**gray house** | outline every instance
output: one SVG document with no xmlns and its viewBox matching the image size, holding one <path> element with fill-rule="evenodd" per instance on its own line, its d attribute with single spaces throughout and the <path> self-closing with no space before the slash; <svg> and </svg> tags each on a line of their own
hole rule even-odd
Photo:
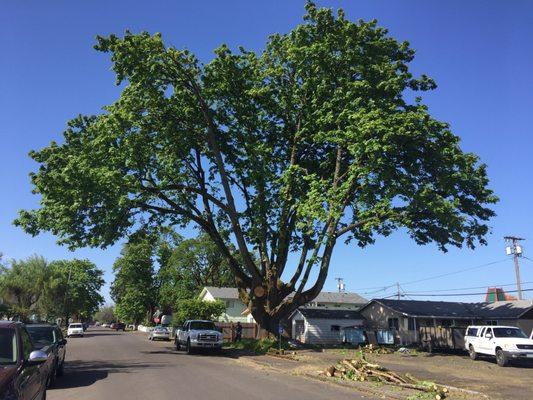
<svg viewBox="0 0 533 400">
<path fill-rule="evenodd" d="M 365 328 L 370 330 L 385 329 L 391 330 L 394 334 L 396 343 L 407 344 L 420 342 L 419 331 L 425 327 L 465 327 L 469 325 L 504 325 L 520 327 L 528 336 L 533 328 L 533 301 L 500 301 L 492 303 L 466 303 L 458 302 L 424 301 L 383 299 L 374 299 L 360 309 L 361 315 L 366 319 Z"/>
<path fill-rule="evenodd" d="M 289 317 L 290 322 L 292 326 L 292 338 L 304 343 L 315 344 L 337 344 L 342 343 L 343 337 L 343 329 L 350 327 L 362 327 L 364 323 L 364 319 L 358 311 L 353 310 L 309 308 L 305 307 L 297 310 Z"/>
</svg>

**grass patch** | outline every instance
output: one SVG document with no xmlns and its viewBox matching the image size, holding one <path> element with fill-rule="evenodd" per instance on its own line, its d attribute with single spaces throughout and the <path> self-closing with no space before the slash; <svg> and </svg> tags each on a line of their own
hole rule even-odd
<svg viewBox="0 0 533 400">
<path fill-rule="evenodd" d="M 241 341 L 232 343 L 227 343 L 224 347 L 228 349 L 240 350 L 252 352 L 256 354 L 266 354 L 270 348 L 279 349 L 279 343 L 277 339 L 266 338 L 257 340 L 253 339 L 242 339 Z M 286 341 L 282 341 L 282 349 L 288 349 L 289 347 Z"/>
</svg>

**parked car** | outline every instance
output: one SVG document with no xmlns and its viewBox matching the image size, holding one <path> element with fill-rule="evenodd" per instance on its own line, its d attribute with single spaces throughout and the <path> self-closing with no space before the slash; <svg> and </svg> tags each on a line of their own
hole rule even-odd
<svg viewBox="0 0 533 400">
<path fill-rule="evenodd" d="M 118 322 L 120 323 L 116 323 L 112 325 L 112 329 L 117 330 L 115 331 L 119 331 L 120 330 L 125 331 L 125 325 L 126 324 Z"/>
<path fill-rule="evenodd" d="M 18 322 L 6 321 L 0 321 L 0 392 L 2 399 L 17 400 L 42 400 L 46 399 L 46 390 L 48 383 L 49 376 L 48 372 L 51 359 L 45 351 L 35 349 L 30 337 L 24 325 Z"/>
<path fill-rule="evenodd" d="M 117 324 L 115 323 L 111 323 L 109 326 L 110 329 L 115 329 L 115 328 Z"/>
<path fill-rule="evenodd" d="M 496 357 L 497 364 L 502 367 L 506 366 L 510 360 L 515 360 L 520 359 L 533 361 L 533 340 L 528 338 L 526 334 L 520 329 L 516 327 L 506 326 L 469 326 L 466 331 L 465 338 L 465 349 L 469 352 L 470 358 L 474 360 L 478 358 L 478 354 L 488 355 Z"/>
<path fill-rule="evenodd" d="M 82 337 L 84 336 L 84 332 L 83 327 L 81 323 L 72 323 L 68 326 L 67 333 L 67 337 L 78 336 Z"/>
<path fill-rule="evenodd" d="M 66 352 L 66 346 L 67 340 L 63 338 L 63 335 L 60 328 L 56 325 L 48 324 L 33 324 L 25 326 L 35 347 L 40 350 L 44 351 L 52 357 L 52 368 L 50 368 L 50 385 L 54 381 L 57 376 L 62 376 L 64 371 L 64 364 Z"/>
<path fill-rule="evenodd" d="M 160 325 L 156 326 L 154 329 L 150 331 L 148 340 L 170 340 L 170 330 L 166 327 L 164 327 Z"/>
<path fill-rule="evenodd" d="M 176 350 L 180 350 L 183 345 L 189 355 L 196 349 L 211 349 L 217 351 L 221 350 L 223 343 L 223 338 L 222 333 L 218 331 L 213 321 L 199 320 L 190 320 L 185 322 L 182 327 L 178 328 L 175 340 L 175 344 Z"/>
</svg>

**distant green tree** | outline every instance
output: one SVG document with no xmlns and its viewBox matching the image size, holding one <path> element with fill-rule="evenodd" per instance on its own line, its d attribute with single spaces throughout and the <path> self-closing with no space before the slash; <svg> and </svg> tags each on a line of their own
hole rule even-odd
<svg viewBox="0 0 533 400">
<path fill-rule="evenodd" d="M 234 285 L 233 275 L 227 260 L 220 252 L 218 247 L 208 235 L 200 234 L 197 238 L 183 240 L 175 245 L 167 256 L 161 262 L 158 274 L 161 307 L 165 310 L 171 309 L 174 304 L 179 300 L 195 298 L 204 286 L 213 286 L 222 287 Z"/>
<path fill-rule="evenodd" d="M 102 323 L 111 323 L 117 320 L 116 315 L 115 317 L 114 307 L 110 306 L 102 306 L 94 315 L 94 320 L 99 322 Z"/>
<path fill-rule="evenodd" d="M 31 315 L 40 312 L 39 304 L 45 291 L 45 288 L 51 276 L 51 271 L 48 264 L 44 258 L 40 256 L 35 255 L 23 260 L 17 261 L 12 259 L 10 267 L 0 266 L 0 289 L 2 298 L 5 304 L 8 304 L 13 316 L 24 321 L 28 320 Z"/>
<path fill-rule="evenodd" d="M 137 324 L 144 320 L 149 320 L 154 311 L 158 301 L 158 294 L 155 280 L 154 261 L 156 246 L 155 239 L 151 236 L 144 233 L 138 233 L 132 237 L 128 243 L 124 245 L 120 256 L 115 262 L 113 266 L 113 270 L 115 274 L 115 278 L 111 286 L 111 296 L 116 304 L 115 311 L 118 318 L 124 322 Z"/>
<path fill-rule="evenodd" d="M 52 279 L 49 281 L 48 290 L 43 298 L 46 302 L 43 309 L 54 314 L 64 316 L 66 322 L 72 315 L 81 320 L 89 320 L 97 310 L 104 300 L 100 293 L 101 288 L 105 282 L 103 278 L 103 271 L 97 268 L 95 264 L 86 259 L 74 259 L 72 260 L 63 260 L 51 261 L 50 266 Z"/>
<path fill-rule="evenodd" d="M 211 320 L 216 320 L 225 312 L 226 308 L 224 303 L 220 301 L 209 302 L 196 299 L 189 299 L 185 300 L 178 300 L 175 306 L 175 310 L 173 314 L 173 323 L 180 326 L 184 321 L 192 319 Z"/>
<path fill-rule="evenodd" d="M 41 256 L 32 256 L 25 260 L 11 262 L 11 267 L 1 267 L 0 274 L 0 288 L 4 302 L 9 305 L 11 314 L 23 320 L 27 320 L 31 315 L 36 314 L 40 319 L 51 320 L 60 317 L 66 320 L 70 316 L 74 315 L 81 319 L 87 319 L 97 310 L 103 299 L 99 292 L 104 283 L 103 272 L 88 260 L 63 260 L 48 262 Z"/>
</svg>

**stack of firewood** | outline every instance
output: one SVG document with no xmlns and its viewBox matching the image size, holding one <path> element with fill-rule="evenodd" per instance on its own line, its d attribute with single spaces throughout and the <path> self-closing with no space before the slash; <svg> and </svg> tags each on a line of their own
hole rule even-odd
<svg viewBox="0 0 533 400">
<path fill-rule="evenodd" d="M 420 381 L 408 374 L 401 375 L 391 371 L 377 364 L 366 361 L 364 357 L 357 359 L 342 359 L 336 366 L 332 365 L 323 372 L 326 376 L 358 381 L 373 381 L 396 385 L 402 387 L 435 394 L 435 400 L 445 399 L 448 389 L 430 382 L 426 382 Z"/>
<path fill-rule="evenodd" d="M 394 353 L 395 350 L 393 348 L 382 346 L 378 346 L 371 344 L 365 345 L 367 346 L 362 347 L 362 351 L 366 353 L 375 354 L 389 354 Z"/>
</svg>

